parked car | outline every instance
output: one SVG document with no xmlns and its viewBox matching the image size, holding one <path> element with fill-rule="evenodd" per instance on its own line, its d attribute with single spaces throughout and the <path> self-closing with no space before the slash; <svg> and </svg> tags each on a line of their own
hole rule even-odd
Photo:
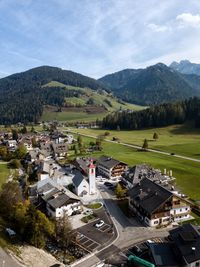
<svg viewBox="0 0 200 267">
<path fill-rule="evenodd" d="M 113 186 L 113 184 L 109 182 L 104 182 L 104 185 L 110 187 L 108 186 Z"/>
<path fill-rule="evenodd" d="M 96 228 L 99 228 L 104 225 L 104 221 L 103 220 L 101 220 L 98 222 L 94 225 Z"/>
</svg>

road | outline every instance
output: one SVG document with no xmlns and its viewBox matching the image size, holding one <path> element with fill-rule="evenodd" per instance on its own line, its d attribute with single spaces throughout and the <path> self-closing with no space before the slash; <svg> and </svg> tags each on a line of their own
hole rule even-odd
<svg viewBox="0 0 200 267">
<path fill-rule="evenodd" d="M 197 159 L 189 157 L 176 154 L 172 155 L 171 154 L 171 153 L 158 150 L 152 149 L 147 149 L 145 150 L 151 152 L 165 155 L 169 156 L 183 159 L 195 162 L 200 162 L 200 159 Z M 133 148 L 138 149 L 142 149 L 142 147 L 140 146 L 135 145 L 122 142 L 118 143 L 118 142 L 107 139 L 104 139 L 104 141 L 116 144 L 119 144 L 124 146 Z M 98 138 L 96 136 L 85 134 L 79 132 L 78 134 L 79 134 L 83 136 L 94 138 Z M 69 130 L 65 130 L 72 133 L 77 134 L 77 132 Z"/>
<path fill-rule="evenodd" d="M 123 249 L 145 240 L 158 237 L 164 237 L 168 235 L 168 231 L 166 229 L 162 229 L 158 230 L 143 226 L 140 222 L 133 218 L 130 219 L 125 216 L 117 205 L 113 198 L 112 194 L 108 189 L 107 191 L 103 185 L 102 186 L 98 186 L 101 192 L 102 197 L 104 202 L 107 209 L 110 214 L 114 224 L 117 230 L 118 234 L 117 238 L 109 245 L 105 248 L 85 260 L 84 259 L 79 263 L 72 265 L 77 267 L 88 266 L 88 267 L 95 266 L 99 262 L 112 255 L 118 253 Z"/>
<path fill-rule="evenodd" d="M 20 263 L 18 263 L 9 255 L 1 248 L 0 249 L 0 266 L 5 267 L 19 267 L 23 266 L 18 264 Z"/>
</svg>

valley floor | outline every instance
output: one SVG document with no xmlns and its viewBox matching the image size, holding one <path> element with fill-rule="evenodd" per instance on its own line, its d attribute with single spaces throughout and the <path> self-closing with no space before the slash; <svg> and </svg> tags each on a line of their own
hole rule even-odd
<svg viewBox="0 0 200 267">
<path fill-rule="evenodd" d="M 103 151 L 93 154 L 97 157 L 103 154 L 108 155 L 132 165 L 144 163 L 150 164 L 154 167 L 163 170 L 165 167 L 169 172 L 170 168 L 173 172 L 173 176 L 176 177 L 176 184 L 184 194 L 188 195 L 192 199 L 196 201 L 200 200 L 200 194 L 199 190 L 200 186 L 200 163 L 182 158 L 175 157 L 172 155 L 168 155 L 151 152 L 139 151 L 135 148 L 126 146 L 119 143 L 112 143 L 104 141 L 103 144 Z M 119 138 L 119 142 L 138 145 L 142 147 L 143 141 L 146 137 L 149 141 L 149 148 L 156 149 L 189 157 L 200 159 L 200 130 L 190 128 L 187 126 L 176 125 L 174 126 L 162 128 L 137 131 L 109 131 L 110 135 L 106 139 L 112 140 L 113 136 Z M 72 129 L 72 131 L 81 134 L 89 135 L 94 137 L 99 135 L 105 133 L 105 130 L 85 129 Z M 156 141 L 153 140 L 153 133 L 155 132 L 159 133 L 159 139 Z M 90 137 L 84 137 L 84 142 L 88 143 L 94 138 Z"/>
</svg>

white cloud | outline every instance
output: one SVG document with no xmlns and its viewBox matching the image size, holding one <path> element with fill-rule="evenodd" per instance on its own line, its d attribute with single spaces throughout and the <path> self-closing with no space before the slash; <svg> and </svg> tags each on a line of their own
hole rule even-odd
<svg viewBox="0 0 200 267">
<path fill-rule="evenodd" d="M 177 21 L 179 21 L 181 27 L 189 26 L 194 27 L 200 27 L 200 15 L 198 14 L 194 15 L 190 13 L 183 13 L 179 15 L 176 18 Z"/>
<path fill-rule="evenodd" d="M 165 32 L 170 29 L 166 26 L 164 25 L 159 25 L 152 23 L 151 23 L 147 25 L 149 29 L 150 28 L 152 31 L 157 32 Z"/>
</svg>

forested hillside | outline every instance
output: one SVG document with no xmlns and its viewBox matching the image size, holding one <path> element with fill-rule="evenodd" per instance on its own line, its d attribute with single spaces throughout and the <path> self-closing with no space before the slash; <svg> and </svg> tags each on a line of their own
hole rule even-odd
<svg viewBox="0 0 200 267">
<path fill-rule="evenodd" d="M 12 75 L 2 79 L 0 79 L 0 124 L 8 124 L 20 122 L 35 122 L 39 120 L 43 111 L 43 105 L 52 105 L 61 106 L 64 102 L 66 97 L 76 96 L 77 92 L 60 87 L 48 88 L 50 87 L 42 87 L 46 84 L 52 81 L 57 81 L 66 85 L 77 86 L 83 88 L 87 87 L 94 90 L 101 89 L 107 89 L 97 81 L 93 79 L 71 71 L 68 71 L 53 67 L 43 66 L 25 72 Z"/>
<path fill-rule="evenodd" d="M 179 73 L 163 64 L 161 63 L 148 67 L 145 69 L 132 70 L 128 69 L 109 75 L 102 77 L 99 81 L 110 88 L 117 96 L 122 98 L 123 100 L 142 105 L 152 105 L 181 100 L 183 100 L 193 96 L 200 96 L 200 91 L 198 85 L 198 80 L 195 80 L 190 77 L 189 76 L 187 81 L 187 75 L 184 77 Z"/>
<path fill-rule="evenodd" d="M 181 124 L 189 120 L 194 120 L 196 127 L 200 127 L 200 98 L 195 97 L 188 100 L 183 101 L 174 103 L 171 103 L 154 106 L 144 110 L 136 112 L 118 112 L 109 115 L 104 118 L 102 122 L 102 128 L 115 129 L 119 128 L 122 129 L 126 129 L 130 130 L 147 128 L 152 127 L 159 127 L 166 126 L 174 124 Z"/>
</svg>

